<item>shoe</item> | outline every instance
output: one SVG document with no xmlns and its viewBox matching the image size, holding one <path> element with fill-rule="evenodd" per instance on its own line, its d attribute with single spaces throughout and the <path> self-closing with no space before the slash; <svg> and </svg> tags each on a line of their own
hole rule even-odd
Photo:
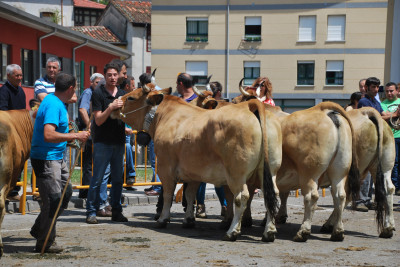
<svg viewBox="0 0 400 267">
<path fill-rule="evenodd" d="M 121 204 L 124 204 L 125 200 L 125 195 L 123 194 L 121 194 Z"/>
<path fill-rule="evenodd" d="M 207 218 L 205 205 L 203 204 L 199 204 L 198 206 L 197 204 L 196 211 L 196 218 Z"/>
<path fill-rule="evenodd" d="M 364 212 L 368 212 L 369 209 L 368 208 L 364 203 L 359 203 L 361 204 L 357 204 L 355 208 L 356 211 Z"/>
<path fill-rule="evenodd" d="M 221 216 L 224 217 L 226 216 L 227 211 L 227 207 L 226 206 L 222 206 L 221 209 Z"/>
<path fill-rule="evenodd" d="M 6 200 L 10 202 L 18 202 L 20 201 L 20 197 L 19 195 L 16 195 L 12 196 L 7 196 Z"/>
<path fill-rule="evenodd" d="M 119 222 L 128 222 L 128 219 L 123 215 L 121 211 L 112 211 L 112 221 Z"/>
<path fill-rule="evenodd" d="M 104 209 L 107 211 L 110 211 L 111 213 L 112 209 L 111 205 L 107 205 Z"/>
<path fill-rule="evenodd" d="M 137 188 L 131 187 L 126 187 L 124 188 L 128 191 L 137 191 Z"/>
<path fill-rule="evenodd" d="M 144 192 L 152 191 L 153 189 L 152 185 L 151 187 L 147 188 L 144 189 Z"/>
<path fill-rule="evenodd" d="M 93 216 L 87 216 L 86 221 L 87 224 L 98 224 L 98 222 L 96 216 L 92 215 Z"/>
<path fill-rule="evenodd" d="M 109 210 L 103 209 L 101 209 L 97 211 L 96 215 L 99 217 L 112 217 L 112 212 Z"/>
<path fill-rule="evenodd" d="M 398 196 L 400 196 L 400 189 L 396 189 L 395 191 L 395 195 Z"/>
<path fill-rule="evenodd" d="M 150 190 L 152 191 L 148 191 L 144 193 L 148 196 L 157 196 L 160 194 L 156 191 L 154 190 Z"/>
<path fill-rule="evenodd" d="M 370 210 L 376 210 L 377 208 L 377 204 L 374 202 L 370 202 L 372 203 L 367 204 L 367 208 Z"/>
<path fill-rule="evenodd" d="M 133 176 L 126 179 L 126 184 L 131 185 L 135 183 L 135 176 Z"/>
<path fill-rule="evenodd" d="M 60 246 L 57 245 L 56 242 L 54 242 L 43 251 L 46 253 L 61 253 L 64 249 Z M 42 247 L 42 246 L 37 244 L 35 248 L 36 252 L 41 253 Z"/>
<path fill-rule="evenodd" d="M 34 195 L 34 196 L 32 197 L 34 202 L 35 201 L 41 202 L 41 197 L 39 196 Z"/>
</svg>

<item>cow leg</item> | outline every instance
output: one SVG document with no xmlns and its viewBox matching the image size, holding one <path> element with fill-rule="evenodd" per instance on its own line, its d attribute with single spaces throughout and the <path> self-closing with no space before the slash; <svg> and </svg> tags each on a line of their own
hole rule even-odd
<svg viewBox="0 0 400 267">
<path fill-rule="evenodd" d="M 225 241 L 235 241 L 240 233 L 241 229 L 241 219 L 249 198 L 249 192 L 246 184 L 242 184 L 242 190 L 240 191 L 236 189 L 237 190 L 231 188 L 231 190 L 234 195 L 234 197 L 235 211 L 233 220 L 229 229 L 225 235 L 223 239 Z"/>
<path fill-rule="evenodd" d="M 187 186 L 185 194 L 187 205 L 185 215 L 183 222 L 183 227 L 186 228 L 192 228 L 196 225 L 195 224 L 194 207 L 193 209 L 196 193 L 200 184 L 200 182 L 189 182 Z"/>
<path fill-rule="evenodd" d="M 2 187 L 0 191 L 0 229 L 5 215 L 6 210 L 5 207 L 5 202 L 6 196 L 5 192 L 8 190 L 5 190 L 9 187 L 6 185 L 2 185 Z M 0 258 L 2 257 L 3 253 L 3 245 L 2 241 L 1 230 L 0 233 Z"/>
<path fill-rule="evenodd" d="M 252 219 L 251 210 L 251 203 L 254 196 L 254 194 L 256 187 L 255 185 L 248 185 L 249 195 L 249 199 L 247 203 L 247 206 L 243 214 L 242 221 L 241 223 L 242 227 L 251 227 L 253 223 Z"/>
<path fill-rule="evenodd" d="M 159 228 L 165 228 L 170 220 L 170 210 L 172 203 L 173 196 L 176 185 L 176 183 L 171 182 L 167 182 L 165 181 L 170 181 L 173 179 L 167 180 L 169 179 L 164 179 L 163 186 L 163 206 L 161 214 L 158 220 L 157 219 L 156 227 Z"/>
<path fill-rule="evenodd" d="M 390 238 L 393 236 L 393 232 L 395 229 L 395 225 L 393 213 L 393 195 L 395 191 L 395 188 L 392 182 L 391 177 L 391 171 L 388 171 L 384 173 L 384 177 L 386 193 L 387 202 L 388 206 L 386 207 L 385 208 L 385 218 L 384 227 L 381 232 L 379 236 L 381 238 Z"/>
<path fill-rule="evenodd" d="M 299 230 L 293 240 L 297 242 L 306 242 L 311 233 L 311 223 L 313 215 L 315 209 L 315 205 L 319 197 L 318 191 L 317 188 L 317 184 L 314 180 L 310 180 L 308 184 L 307 186 L 307 184 L 301 188 L 301 191 L 304 198 L 304 217 L 303 222 Z"/>
<path fill-rule="evenodd" d="M 332 190 L 331 190 L 333 201 L 334 206 L 334 210 L 330 219 L 330 223 L 333 227 L 331 236 L 330 241 L 343 241 L 344 237 L 344 229 L 343 225 L 342 216 L 346 201 L 346 197 L 345 186 L 346 179 L 341 179 L 337 182 L 333 181 L 331 185 Z"/>
<path fill-rule="evenodd" d="M 282 224 L 286 223 L 288 217 L 287 212 L 287 202 L 290 192 L 279 192 L 279 194 L 281 202 L 277 216 L 275 222 L 278 224 Z"/>
<path fill-rule="evenodd" d="M 228 230 L 230 226 L 233 219 L 233 202 L 234 202 L 233 198 L 233 194 L 230 189 L 229 186 L 224 185 L 225 199 L 226 197 L 227 205 L 227 211 L 225 216 L 221 222 L 220 229 Z"/>
</svg>

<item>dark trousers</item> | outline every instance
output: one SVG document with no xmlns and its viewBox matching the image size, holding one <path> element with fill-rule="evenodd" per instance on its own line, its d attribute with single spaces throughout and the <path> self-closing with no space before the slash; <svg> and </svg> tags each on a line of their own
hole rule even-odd
<svg viewBox="0 0 400 267">
<path fill-rule="evenodd" d="M 92 144 L 91 140 L 88 140 L 85 145 L 85 148 L 83 153 L 82 154 L 82 185 L 88 185 L 90 184 L 90 180 L 92 176 Z M 89 189 L 79 189 L 79 198 L 87 198 L 88 190 Z"/>
</svg>

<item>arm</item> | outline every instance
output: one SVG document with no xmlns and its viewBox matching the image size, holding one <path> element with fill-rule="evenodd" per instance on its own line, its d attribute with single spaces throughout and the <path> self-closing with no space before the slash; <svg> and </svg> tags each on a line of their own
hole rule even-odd
<svg viewBox="0 0 400 267">
<path fill-rule="evenodd" d="M 85 125 L 86 128 L 89 124 L 89 117 L 86 109 L 84 108 L 79 108 L 79 115 L 80 115 L 82 120 Z"/>
<path fill-rule="evenodd" d="M 75 139 L 79 139 L 78 140 L 83 142 L 87 140 L 87 139 L 90 135 L 90 133 L 86 131 L 84 131 L 76 133 L 60 133 L 56 131 L 56 125 L 54 124 L 45 124 L 44 129 L 44 140 L 47 142 L 54 143 L 58 143 L 66 141 L 71 141 Z"/>
<path fill-rule="evenodd" d="M 97 126 L 101 126 L 107 119 L 110 115 L 112 111 L 121 108 L 123 105 L 123 101 L 119 99 L 115 99 L 104 111 L 93 111 L 94 119 L 95 117 L 95 122 Z"/>
<path fill-rule="evenodd" d="M 45 93 L 40 93 L 37 95 L 37 99 L 41 102 L 42 102 L 44 98 L 49 94 Z"/>
</svg>

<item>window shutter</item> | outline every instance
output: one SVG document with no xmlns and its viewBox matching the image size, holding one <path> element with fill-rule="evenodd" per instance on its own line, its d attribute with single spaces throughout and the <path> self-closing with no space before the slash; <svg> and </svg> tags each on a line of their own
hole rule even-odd
<svg viewBox="0 0 400 267">
<path fill-rule="evenodd" d="M 300 16 L 299 19 L 299 41 L 315 41 L 316 27 L 316 17 L 314 16 Z"/>
<path fill-rule="evenodd" d="M 330 41 L 344 41 L 345 39 L 345 16 L 328 16 L 328 33 L 327 40 Z"/>
</svg>

